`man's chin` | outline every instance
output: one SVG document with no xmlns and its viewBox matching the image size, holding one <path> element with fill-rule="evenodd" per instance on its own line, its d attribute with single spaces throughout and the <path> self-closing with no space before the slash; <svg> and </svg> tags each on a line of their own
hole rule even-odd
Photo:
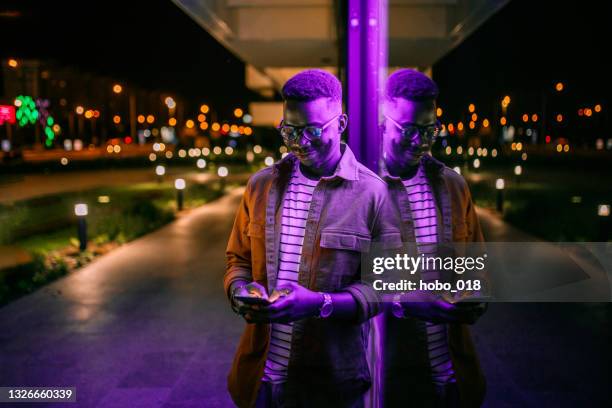
<svg viewBox="0 0 612 408">
<path fill-rule="evenodd" d="M 404 160 L 406 164 L 413 166 L 414 165 L 418 165 L 420 162 L 423 156 L 423 154 L 408 154 L 404 156 Z"/>
<path fill-rule="evenodd" d="M 307 166 L 311 166 L 313 163 L 313 155 L 311 154 L 303 154 L 295 153 L 294 151 L 294 154 L 302 165 Z"/>
</svg>

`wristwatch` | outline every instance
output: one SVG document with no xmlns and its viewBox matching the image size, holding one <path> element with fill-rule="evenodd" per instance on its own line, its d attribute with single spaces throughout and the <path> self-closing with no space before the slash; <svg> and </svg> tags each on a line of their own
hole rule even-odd
<svg viewBox="0 0 612 408">
<path fill-rule="evenodd" d="M 332 299 L 329 293 L 319 292 L 322 295 L 323 299 L 323 303 L 319 309 L 319 313 L 318 318 L 326 318 L 330 316 L 332 314 L 333 310 L 333 306 Z"/>
<path fill-rule="evenodd" d="M 391 305 L 391 311 L 393 315 L 397 318 L 405 318 L 406 316 L 405 310 L 401 302 L 400 303 L 401 297 L 400 295 L 395 295 L 393 299 L 393 301 Z"/>
</svg>

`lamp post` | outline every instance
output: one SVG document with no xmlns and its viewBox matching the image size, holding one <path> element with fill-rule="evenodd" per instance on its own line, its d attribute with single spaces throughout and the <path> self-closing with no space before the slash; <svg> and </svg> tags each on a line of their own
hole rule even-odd
<svg viewBox="0 0 612 408">
<path fill-rule="evenodd" d="M 496 203 L 497 211 L 501 213 L 503 216 L 504 204 L 504 196 L 505 182 L 503 178 L 498 178 L 496 181 L 497 198 Z"/>
<path fill-rule="evenodd" d="M 521 184 L 520 183 L 522 172 L 522 166 L 520 165 L 516 165 L 514 168 L 514 173 L 517 184 Z"/>
<path fill-rule="evenodd" d="M 598 212 L 597 212 L 599 220 L 599 235 L 598 240 L 601 242 L 607 242 L 609 238 L 610 222 L 609 224 L 610 210 L 611 209 L 609 204 L 599 204 L 598 207 Z"/>
<path fill-rule="evenodd" d="M 224 166 L 220 166 L 217 171 L 217 173 L 220 178 L 220 186 L 221 192 L 224 192 L 226 184 L 226 178 L 229 173 L 228 168 Z"/>
<path fill-rule="evenodd" d="M 81 203 L 76 203 L 74 209 L 75 215 L 77 216 L 78 222 L 78 236 L 80 245 L 79 246 L 79 251 L 84 251 L 87 246 L 87 226 L 86 217 L 88 213 L 88 209 L 87 204 Z"/>
<path fill-rule="evenodd" d="M 155 169 L 155 172 L 158 177 L 157 179 L 158 183 L 161 183 L 163 179 L 163 177 L 166 171 L 165 166 L 161 165 L 157 165 Z"/>
<path fill-rule="evenodd" d="M 175 187 L 177 191 L 177 207 L 178 211 L 183 211 L 184 194 L 183 192 L 185 188 L 186 184 L 184 179 L 180 178 L 179 178 L 175 180 Z"/>
<path fill-rule="evenodd" d="M 473 160 L 473 167 L 476 172 L 477 172 L 480 167 L 481 164 L 480 159 L 477 158 Z"/>
</svg>

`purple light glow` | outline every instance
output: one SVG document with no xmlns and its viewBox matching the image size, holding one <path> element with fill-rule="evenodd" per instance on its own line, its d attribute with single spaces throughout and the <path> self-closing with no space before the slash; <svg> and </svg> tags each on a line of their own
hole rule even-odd
<svg viewBox="0 0 612 408">
<path fill-rule="evenodd" d="M 379 105 L 387 73 L 388 55 L 387 21 L 388 15 L 388 5 L 387 0 L 349 0 L 348 55 L 348 94 L 349 132 L 348 143 L 357 159 L 373 171 L 377 172 L 380 155 L 380 137 L 379 133 L 380 111 Z"/>
</svg>

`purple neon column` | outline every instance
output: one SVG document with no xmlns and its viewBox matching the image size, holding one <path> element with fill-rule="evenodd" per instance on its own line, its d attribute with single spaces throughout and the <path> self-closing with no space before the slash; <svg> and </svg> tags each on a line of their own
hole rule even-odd
<svg viewBox="0 0 612 408">
<path fill-rule="evenodd" d="M 379 133 L 380 113 L 380 102 L 387 71 L 387 60 L 388 38 L 387 23 L 388 7 L 387 0 L 349 0 L 348 25 L 348 55 L 347 62 L 349 130 L 348 143 L 358 159 L 369 168 L 377 173 L 380 156 L 380 137 Z"/>
<path fill-rule="evenodd" d="M 348 49 L 347 66 L 349 130 L 348 143 L 359 161 L 375 172 L 378 172 L 381 148 L 379 129 L 380 117 L 380 102 L 387 74 L 388 54 L 388 0 L 349 0 L 348 21 Z M 378 408 L 384 406 L 382 391 L 383 387 L 384 354 L 382 347 L 385 335 L 385 328 L 383 314 L 373 319 L 368 350 L 368 363 L 372 372 L 373 385 L 366 397 L 366 408 Z"/>
</svg>

